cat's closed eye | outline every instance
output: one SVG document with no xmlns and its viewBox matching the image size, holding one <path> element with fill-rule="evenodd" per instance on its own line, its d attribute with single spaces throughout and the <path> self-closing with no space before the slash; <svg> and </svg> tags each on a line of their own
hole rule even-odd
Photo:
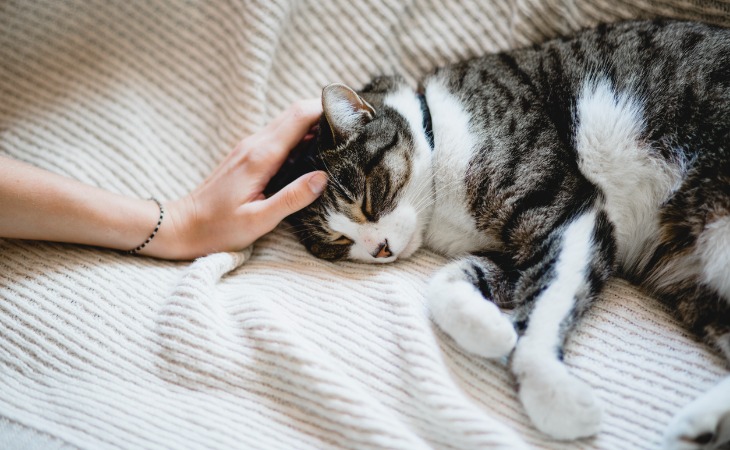
<svg viewBox="0 0 730 450">
<path fill-rule="evenodd" d="M 344 235 L 339 235 L 337 238 L 330 242 L 335 245 L 349 245 L 353 243 L 353 240 Z"/>
<path fill-rule="evenodd" d="M 372 197 L 370 190 L 370 184 L 366 183 L 364 191 L 361 209 L 363 213 L 367 219 L 372 221 L 373 212 L 371 199 Z"/>
</svg>

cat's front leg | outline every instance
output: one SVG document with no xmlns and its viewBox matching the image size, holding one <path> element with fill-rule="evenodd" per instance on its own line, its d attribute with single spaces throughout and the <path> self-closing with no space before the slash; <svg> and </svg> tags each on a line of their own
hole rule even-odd
<svg viewBox="0 0 730 450">
<path fill-rule="evenodd" d="M 562 361 L 562 348 L 568 333 L 596 296 L 611 271 L 613 259 L 611 226 L 603 214 L 592 211 L 583 214 L 565 224 L 549 236 L 537 263 L 526 269 L 515 287 L 515 298 L 519 303 L 513 316 L 521 334 L 510 364 L 519 384 L 519 396 L 528 415 L 538 429 L 557 439 L 573 439 L 595 435 L 600 429 L 602 409 L 590 386 L 570 373 Z"/>
<path fill-rule="evenodd" d="M 498 358 L 508 355 L 513 349 L 517 339 L 517 335 L 511 321 L 503 315 L 497 305 L 509 299 L 508 282 L 505 278 L 505 272 L 487 254 L 472 255 L 452 262 L 440 270 L 431 281 L 428 288 L 427 297 L 431 314 L 438 326 L 455 340 L 459 346 L 472 353 L 489 358 Z"/>
</svg>

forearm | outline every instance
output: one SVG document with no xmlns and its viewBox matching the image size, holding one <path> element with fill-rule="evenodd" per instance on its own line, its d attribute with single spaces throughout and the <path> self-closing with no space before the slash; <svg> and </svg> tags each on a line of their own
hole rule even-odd
<svg viewBox="0 0 730 450">
<path fill-rule="evenodd" d="M 158 206 L 152 201 L 127 197 L 100 189 L 11 159 L 0 157 L 0 236 L 11 238 L 43 240 L 83 244 L 125 250 L 133 249 L 147 238 L 157 222 L 159 215 Z M 170 223 L 163 223 L 156 239 L 163 241 L 171 237 L 165 227 L 170 227 Z M 154 250 L 150 242 L 148 251 Z"/>
<path fill-rule="evenodd" d="M 165 214 L 157 235 L 138 253 L 166 259 L 191 259 L 219 251 L 238 251 L 249 246 L 257 239 L 274 228 L 287 216 L 313 202 L 324 190 L 327 180 L 325 172 L 311 172 L 300 177 L 269 198 L 264 195 L 265 187 L 295 145 L 304 139 L 321 114 L 321 104 L 317 99 L 295 103 L 259 132 L 240 141 L 236 147 L 206 179 L 185 197 L 164 204 Z M 143 243 L 156 227 L 160 214 L 159 206 L 153 201 L 122 196 L 10 159 L 0 156 L 0 237 L 55 241 L 90 245 L 130 251 Z"/>
</svg>

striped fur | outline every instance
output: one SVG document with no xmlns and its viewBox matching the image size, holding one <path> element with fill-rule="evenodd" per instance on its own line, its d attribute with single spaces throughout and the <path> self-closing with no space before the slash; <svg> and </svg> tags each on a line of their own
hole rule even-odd
<svg viewBox="0 0 730 450">
<path fill-rule="evenodd" d="M 571 376 L 562 362 L 562 348 L 570 330 L 597 297 L 607 279 L 618 271 L 659 296 L 693 329 L 730 359 L 730 121 L 730 31 L 693 23 L 655 21 L 603 25 L 570 38 L 560 38 L 538 46 L 473 59 L 440 68 L 422 81 L 433 121 L 434 154 L 425 152 L 422 111 L 415 109 L 415 93 L 407 94 L 398 78 L 378 78 L 358 94 L 347 93 L 329 102 L 325 95 L 318 167 L 329 170 L 334 183 L 322 200 L 293 218 L 307 247 L 318 256 L 330 259 L 347 257 L 368 262 L 390 262 L 410 255 L 416 241 L 457 259 L 432 280 L 429 298 L 433 319 L 465 349 L 489 358 L 511 355 L 511 366 L 520 386 L 520 398 L 537 428 L 556 438 L 571 439 L 594 435 L 600 429 L 601 409 L 588 386 Z M 720 425 L 730 410 L 728 402 L 699 428 L 692 429 L 693 414 L 677 416 L 686 433 L 666 439 L 670 449 L 681 439 L 697 447 L 720 444 Z M 365 103 L 376 111 L 343 136 L 332 112 L 350 109 L 349 118 Z M 515 308 L 512 318 L 519 339 L 504 326 L 504 318 L 484 298 L 499 306 Z M 721 399 L 730 395 L 726 381 L 711 395 Z M 718 403 L 711 396 L 697 400 L 703 405 Z"/>
</svg>

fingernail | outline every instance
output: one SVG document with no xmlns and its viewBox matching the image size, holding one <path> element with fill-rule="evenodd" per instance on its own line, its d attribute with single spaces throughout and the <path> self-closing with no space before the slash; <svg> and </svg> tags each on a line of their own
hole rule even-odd
<svg viewBox="0 0 730 450">
<path fill-rule="evenodd" d="M 317 173 L 309 178 L 308 183 L 310 189 L 314 194 L 318 195 L 322 193 L 326 186 L 327 182 L 327 177 L 324 173 L 320 172 L 321 173 Z"/>
</svg>

